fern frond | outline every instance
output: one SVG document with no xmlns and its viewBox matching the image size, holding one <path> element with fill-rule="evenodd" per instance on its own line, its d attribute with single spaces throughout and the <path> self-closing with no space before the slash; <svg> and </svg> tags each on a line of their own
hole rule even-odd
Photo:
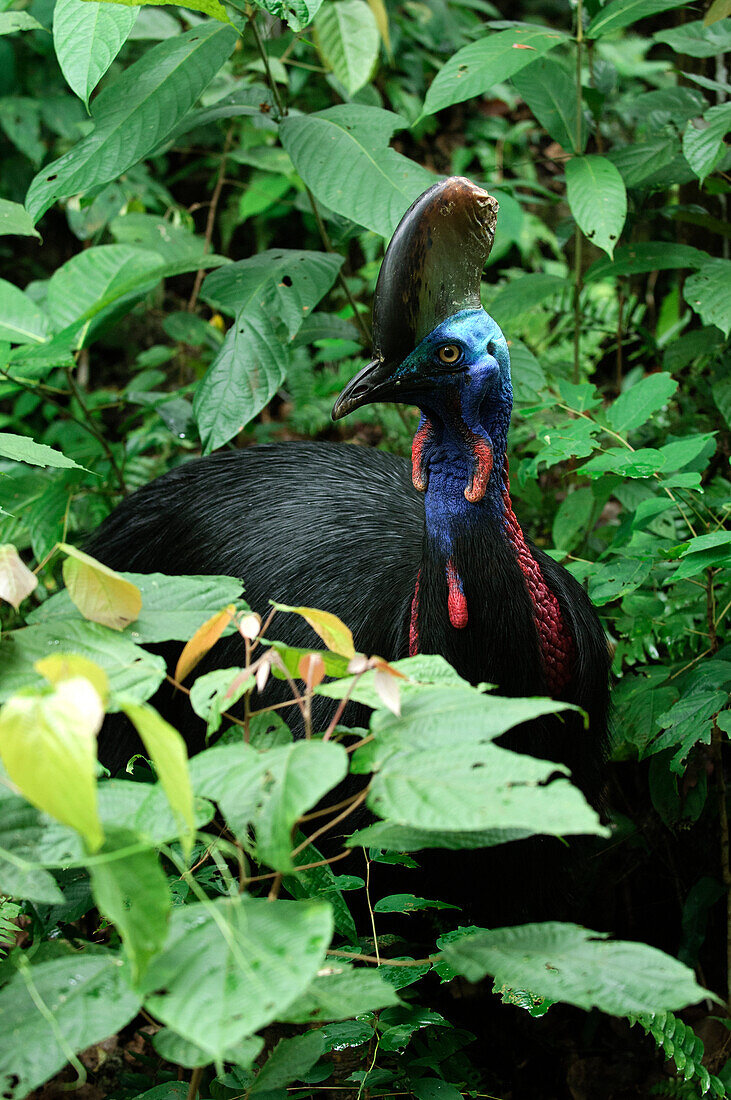
<svg viewBox="0 0 731 1100">
<path fill-rule="evenodd" d="M 628 1018 L 631 1024 L 639 1023 L 646 1033 L 652 1037 L 659 1048 L 667 1058 L 672 1059 L 683 1081 L 677 1084 L 690 1083 L 698 1089 L 696 1095 L 723 1098 L 727 1096 L 726 1089 L 720 1079 L 710 1074 L 702 1062 L 705 1051 L 703 1043 L 690 1026 L 686 1024 L 671 1012 L 662 1012 L 657 1014 L 647 1013 L 631 1014 Z M 666 1090 L 659 1095 L 686 1097 L 687 1093 L 682 1091 L 671 1091 Z M 668 1081 L 668 1086 L 674 1084 Z"/>
</svg>

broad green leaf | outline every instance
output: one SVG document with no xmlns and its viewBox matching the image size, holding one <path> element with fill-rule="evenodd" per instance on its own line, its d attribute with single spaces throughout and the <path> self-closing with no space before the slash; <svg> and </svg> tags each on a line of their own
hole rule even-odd
<svg viewBox="0 0 731 1100">
<path fill-rule="evenodd" d="M 40 466 L 69 469 L 73 468 L 84 469 L 73 460 L 67 457 L 60 452 L 44 444 L 37 443 L 27 437 L 8 433 L 0 433 L 0 456 L 11 459 L 17 462 L 24 462 L 34 466 Z"/>
<path fill-rule="evenodd" d="M 459 908 L 451 904 L 433 899 L 428 899 L 417 897 L 411 894 L 394 894 L 379 899 L 374 906 L 374 912 L 385 913 L 397 912 L 407 914 L 427 909 L 436 909 Z"/>
<path fill-rule="evenodd" d="M 80 1052 L 117 1033 L 137 1015 L 141 1001 L 123 977 L 122 960 L 114 954 L 96 949 L 93 953 L 74 951 L 57 958 L 28 965 L 25 961 L 0 992 L 0 1014 L 5 1024 L 0 1031 L 0 1088 L 6 1100 L 24 1100 L 28 1093 L 41 1085 L 66 1065 L 69 1051 Z M 52 1017 L 53 1026 L 40 1009 L 38 1001 Z"/>
<path fill-rule="evenodd" d="M 319 53 L 326 67 L 330 68 L 351 97 L 369 80 L 377 60 L 380 42 L 379 32 L 374 15 L 365 0 L 326 0 L 316 16 L 314 27 Z"/>
<path fill-rule="evenodd" d="M 710 108 L 703 116 L 703 126 L 698 128 L 690 121 L 683 137 L 683 153 L 691 167 L 701 181 L 710 174 L 726 153 L 727 147 L 724 138 L 731 128 L 731 103 L 727 102 Z"/>
<path fill-rule="evenodd" d="M 636 450 L 629 450 L 621 447 L 607 448 L 600 454 L 592 458 L 581 468 L 583 473 L 591 477 L 597 477 L 607 473 L 612 473 L 623 477 L 638 478 L 646 478 L 659 471 L 664 465 L 664 457 L 659 450 L 651 448 L 643 448 Z"/>
<path fill-rule="evenodd" d="M 260 1070 L 252 1086 L 248 1091 L 249 1096 L 264 1094 L 280 1089 L 294 1081 L 302 1080 L 325 1051 L 325 1038 L 320 1030 L 311 1030 L 303 1034 L 280 1040 Z"/>
<path fill-rule="evenodd" d="M 508 30 L 493 32 L 458 50 L 438 72 L 427 93 L 421 117 L 433 114 L 443 108 L 489 92 L 495 84 L 503 82 L 550 50 L 566 41 L 564 34 L 531 27 L 516 27 Z"/>
<path fill-rule="evenodd" d="M 719 410 L 723 416 L 727 426 L 731 428 L 731 377 L 727 377 L 714 382 L 712 386 L 712 392 L 714 400 Z"/>
<path fill-rule="evenodd" d="M 646 754 L 657 753 L 667 749 L 674 749 L 675 753 L 670 764 L 671 771 L 679 775 L 684 773 L 688 755 L 695 744 L 710 745 L 713 717 L 727 706 L 729 695 L 728 688 L 717 690 L 710 688 L 701 689 L 690 692 L 679 699 L 666 713 L 659 716 L 658 723 L 662 728 L 662 732 L 654 739 Z"/>
<path fill-rule="evenodd" d="M 436 176 L 388 147 L 392 133 L 407 126 L 404 119 L 380 108 L 349 104 L 334 107 L 309 115 L 289 115 L 280 126 L 281 139 L 299 174 L 318 200 L 330 209 L 386 238 L 390 237 L 407 208 L 427 188 L 437 181 Z"/>
<path fill-rule="evenodd" d="M 46 30 L 29 12 L 23 11 L 4 11 L 0 13 L 0 36 L 14 33 L 24 30 Z"/>
<path fill-rule="evenodd" d="M 16 344 L 35 344 L 43 342 L 49 334 L 49 320 L 36 303 L 18 288 L 0 278 L 0 339 Z"/>
<path fill-rule="evenodd" d="M 509 327 L 511 322 L 524 313 L 531 312 L 542 302 L 570 289 L 570 282 L 564 277 L 542 273 L 535 273 L 522 276 L 500 287 L 489 303 L 489 311 L 502 327 Z"/>
<path fill-rule="evenodd" d="M 655 187 L 663 189 L 675 181 L 674 174 L 679 159 L 690 174 L 691 171 L 680 151 L 680 142 L 674 134 L 670 133 L 644 142 L 636 141 L 623 147 L 616 148 L 610 151 L 608 158 L 618 168 L 626 186 L 630 188 L 646 188 Z"/>
<path fill-rule="evenodd" d="M 659 372 L 647 375 L 619 396 L 607 411 L 607 421 L 614 430 L 622 434 L 632 431 L 645 423 L 653 415 L 665 406 L 678 389 L 678 383 L 667 373 Z"/>
<path fill-rule="evenodd" d="M 547 55 L 532 62 L 513 77 L 513 84 L 540 124 L 563 149 L 579 154 L 583 152 L 586 144 L 587 132 L 582 103 L 577 96 L 575 75 L 567 70 L 565 66 Z"/>
<path fill-rule="evenodd" d="M 0 236 L 11 235 L 34 236 L 40 240 L 40 235 L 35 229 L 32 221 L 24 206 L 18 203 L 9 201 L 5 199 L 0 199 Z M 26 14 L 24 13 L 0 13 L 0 20 L 7 14 Z"/>
<path fill-rule="evenodd" d="M 54 46 L 59 65 L 68 84 L 88 109 L 90 95 L 108 69 L 129 35 L 139 12 L 139 6 L 124 7 L 114 3 L 101 3 L 94 0 L 57 0 L 54 10 L 53 25 Z"/>
<path fill-rule="evenodd" d="M 32 866 L 20 860 L 10 862 L 0 851 L 0 892 L 7 897 L 49 905 L 65 904 L 65 898 L 52 875 L 44 869 Z M 0 831 L 0 847 L 4 847 L 2 840 L 2 834 Z"/>
<path fill-rule="evenodd" d="M 429 753 L 417 748 L 392 751 L 379 761 L 379 770 L 373 776 L 367 802 L 370 809 L 389 822 L 418 829 L 461 831 L 497 829 L 518 829 L 555 835 L 604 832 L 597 816 L 577 789 L 564 778 L 557 778 L 545 785 L 550 776 L 563 769 L 553 763 L 514 753 L 491 744 L 450 741 L 460 728 L 442 726 L 442 744 L 437 746 L 435 737 Z"/>
<path fill-rule="evenodd" d="M 731 294 L 728 290 L 731 286 L 731 260 L 716 258 L 710 260 L 685 281 L 683 292 L 685 299 L 700 316 L 704 324 L 717 326 L 727 338 L 731 330 Z"/>
<path fill-rule="evenodd" d="M 589 268 L 584 277 L 584 282 L 591 282 L 603 279 L 662 270 L 672 270 L 685 268 L 698 269 L 710 258 L 707 253 L 688 245 L 666 242 L 643 241 L 621 246 L 615 252 L 614 259 L 604 258 L 599 259 Z"/>
<path fill-rule="evenodd" d="M 217 308 L 235 315 L 235 320 L 218 355 L 197 390 L 194 401 L 194 413 L 207 451 L 223 445 L 243 428 L 270 400 L 284 380 L 289 360 L 289 347 L 302 322 L 332 285 L 343 259 L 324 253 L 282 249 L 267 251 L 213 273 L 204 281 L 202 297 Z"/>
<path fill-rule="evenodd" d="M 534 835 L 534 829 L 503 828 L 465 831 L 423 828 L 395 825 L 389 822 L 378 822 L 358 831 L 347 838 L 347 846 L 356 846 L 381 848 L 401 853 L 417 851 L 425 848 L 474 850 L 504 844 Z"/>
<path fill-rule="evenodd" d="M 41 134 L 41 115 L 40 102 L 30 97 L 16 96 L 0 98 L 0 126 L 9 140 L 37 169 L 46 154 L 46 147 Z"/>
<path fill-rule="evenodd" d="M 297 33 L 306 28 L 313 20 L 321 6 L 322 0 L 256 0 L 257 5 L 276 17 L 285 21 L 290 28 Z"/>
<path fill-rule="evenodd" d="M 181 843 L 186 854 L 190 853 L 193 844 L 195 828 L 193 801 L 186 746 L 182 736 L 150 706 L 125 702 L 122 709 L 135 727 L 153 764 L 178 826 Z"/>
<path fill-rule="evenodd" d="M 130 212 L 116 217 L 109 223 L 109 230 L 117 244 L 156 253 L 161 260 L 173 266 L 188 262 L 207 266 L 211 259 L 225 260 L 206 253 L 205 241 L 180 225 L 176 225 L 163 218 L 148 214 Z M 79 2 L 88 3 L 93 0 L 79 0 Z M 103 251 L 96 249 L 99 254 Z"/>
<path fill-rule="evenodd" d="M 155 851 L 148 849 L 93 863 L 90 869 L 93 895 L 100 912 L 116 925 L 132 967 L 133 985 L 137 982 L 144 972 L 150 959 L 161 949 L 166 937 L 171 901 L 167 880 Z M 114 845 L 109 839 L 103 850 L 105 854 L 113 855 L 116 849 L 136 842 L 135 835 L 118 829 L 112 834 Z"/>
<path fill-rule="evenodd" d="M 470 981 L 479 981 L 487 974 L 493 974 L 497 983 L 527 990 L 553 1001 L 562 1001 L 587 1010 L 596 1007 L 609 1014 L 623 1016 L 633 1012 L 675 1010 L 708 997 L 708 991 L 697 985 L 692 971 L 675 959 L 646 944 L 608 940 L 606 935 L 570 924 L 550 922 L 490 930 L 480 930 L 443 945 L 443 955 L 452 968 Z"/>
<path fill-rule="evenodd" d="M 591 489 L 587 487 L 581 487 L 567 495 L 560 505 L 553 522 L 552 537 L 554 546 L 568 552 L 581 543 L 587 534 L 588 526 L 594 514 L 596 502 Z"/>
<path fill-rule="evenodd" d="M 255 827 L 257 852 L 260 860 L 276 870 L 290 872 L 296 868 L 290 855 L 292 830 L 298 818 L 315 804 L 345 777 L 348 767 L 347 756 L 343 747 L 332 742 L 305 740 L 259 752 L 242 743 L 215 747 L 196 757 L 190 767 L 196 793 L 216 800 L 230 827 L 240 839 L 245 839 L 251 825 Z"/>
<path fill-rule="evenodd" d="M 190 1068 L 201 1067 L 209 1065 L 211 1058 L 210 1054 L 202 1049 L 197 1043 L 184 1039 L 169 1028 L 163 1028 L 152 1036 L 152 1044 L 155 1050 L 165 1061 Z M 249 1065 L 260 1054 L 265 1041 L 257 1035 L 242 1040 L 226 1051 L 223 1057 L 224 1061 L 233 1063 L 238 1067 Z M 149 1100 L 156 1100 L 149 1092 L 142 1095 Z M 160 1097 L 159 1100 L 177 1100 L 177 1097 Z M 187 1086 L 180 1100 L 186 1100 Z"/>
<path fill-rule="evenodd" d="M 4 782 L 0 782 L 0 894 L 18 899 L 50 904 L 63 903 L 64 898 L 52 875 L 39 866 L 41 848 L 48 819 L 41 816 L 40 812 L 14 791 Z M 5 778 L 4 769 L 0 769 L 0 775 Z"/>
<path fill-rule="evenodd" d="M 61 682 L 42 695 L 13 696 L 0 710 L 0 755 L 11 779 L 30 802 L 53 817 L 77 830 L 85 839 L 91 850 L 99 849 L 103 835 L 97 812 L 96 767 L 96 737 L 104 717 L 103 703 L 93 685 L 86 678 L 78 677 Z"/>
<path fill-rule="evenodd" d="M 34 591 L 38 583 L 37 578 L 21 559 L 15 546 L 11 544 L 0 545 L 0 599 L 10 604 L 17 610 L 22 602 Z"/>
<path fill-rule="evenodd" d="M 589 593 L 594 604 L 600 606 L 633 592 L 645 581 L 653 567 L 653 559 L 649 558 L 618 558 L 606 564 L 593 568 L 589 576 Z"/>
<path fill-rule="evenodd" d="M 604 157 L 596 155 L 572 158 L 566 165 L 567 197 L 573 216 L 586 237 L 612 257 L 614 249 L 623 229 L 627 211 L 627 199 L 625 186 L 619 171 L 613 163 Z"/>
<path fill-rule="evenodd" d="M 535 476 L 543 465 L 549 467 L 570 457 L 584 457 L 591 454 L 598 446 L 595 436 L 601 431 L 599 425 L 585 418 L 564 421 L 550 428 L 541 428 L 538 433 L 538 437 L 543 447 L 527 466 L 527 476 Z"/>
<path fill-rule="evenodd" d="M 274 603 L 273 605 L 278 611 L 291 612 L 300 615 L 312 628 L 325 644 L 330 651 L 350 659 L 356 655 L 351 631 L 338 617 L 329 612 L 304 606 L 297 607 Z"/>
<path fill-rule="evenodd" d="M 76 321 L 80 322 L 74 341 L 79 347 L 87 343 L 94 330 L 104 323 L 105 318 L 115 313 L 122 302 L 126 301 L 129 307 L 159 282 L 163 271 L 162 259 L 156 252 L 123 245 L 105 245 L 87 249 L 77 254 L 56 270 L 49 281 L 47 305 L 50 318 L 56 329 L 67 330 Z M 96 0 L 76 0 L 82 7 L 90 6 Z M 93 315 L 84 322 L 83 317 Z"/>
<path fill-rule="evenodd" d="M 123 578 L 137 587 L 142 594 L 142 608 L 137 619 L 125 631 L 131 640 L 140 644 L 174 640 L 187 641 L 210 616 L 212 610 L 237 600 L 241 593 L 243 585 L 236 578 L 211 576 L 169 576 L 157 573 L 152 574 L 120 573 Z M 60 630 L 63 620 L 78 620 L 80 614 L 65 591 L 51 597 L 26 617 L 28 625 L 55 622 Z"/>
<path fill-rule="evenodd" d="M 135 621 L 141 609 L 142 597 L 138 588 L 119 574 L 87 554 L 63 542 L 58 548 L 67 555 L 62 568 L 63 576 L 70 598 L 85 618 L 119 631 Z"/>
<path fill-rule="evenodd" d="M 92 114 L 95 124 L 92 133 L 57 160 L 43 168 L 33 180 L 26 199 L 27 209 L 35 222 L 56 201 L 114 180 L 153 151 L 166 140 L 232 51 L 237 37 L 234 29 L 213 23 L 200 25 L 174 38 L 161 42 L 148 51 L 95 99 Z"/>
<path fill-rule="evenodd" d="M 165 677 L 166 667 L 164 659 L 139 647 L 124 635 L 96 623 L 81 620 L 64 622 L 61 628 L 53 622 L 35 624 L 5 635 L 0 644 L 0 700 L 6 700 L 14 693 L 26 687 L 39 688 L 45 680 L 34 667 L 35 663 L 52 655 L 71 654 L 84 656 L 102 667 L 107 674 L 112 695 L 108 709 L 112 711 L 120 710 L 120 698 L 142 702 L 155 692 Z"/>
<path fill-rule="evenodd" d="M 246 673 L 242 667 L 217 669 L 197 677 L 191 686 L 190 699 L 194 712 L 206 721 L 206 737 L 208 738 L 220 728 L 223 711 L 230 711 L 244 694 L 254 686 L 254 677 Z"/>
<path fill-rule="evenodd" d="M 681 469 L 694 462 L 705 452 L 706 459 L 710 458 L 715 450 L 715 433 L 700 433 L 693 436 L 680 439 L 664 445 L 660 449 L 663 459 L 663 470 L 664 476 Z"/>
<path fill-rule="evenodd" d="M 355 969 L 345 961 L 332 959 L 327 972 L 317 976 L 308 988 L 280 1015 L 280 1019 L 290 1023 L 315 1023 L 332 1020 L 343 1020 L 400 1003 L 394 987 L 383 980 L 377 971 L 363 968 Z"/>
<path fill-rule="evenodd" d="M 327 902 L 295 902 L 240 897 L 190 905 L 174 910 L 166 947 L 150 964 L 144 980 L 147 1008 L 171 1028 L 209 1052 L 211 1059 L 223 1057 L 228 1047 L 273 1021 L 309 986 L 322 966 L 332 933 L 332 912 Z"/>
<path fill-rule="evenodd" d="M 586 36 L 590 38 L 596 38 L 632 24 L 639 20 L 658 13 L 682 6 L 686 0 L 610 0 L 594 17 L 586 31 Z"/>
<path fill-rule="evenodd" d="M 231 23 L 224 7 L 218 0 L 187 0 L 185 7 L 195 11 L 198 11 L 214 19 L 224 23 Z M 111 3 L 127 6 L 135 7 L 133 0 L 110 0 Z M 161 4 L 166 3 L 166 0 L 144 0 L 145 5 L 152 4 Z M 94 2 L 94 0 L 83 0 L 83 2 Z"/>
<path fill-rule="evenodd" d="M 731 19 L 722 17 L 710 24 L 700 20 L 691 21 L 680 26 L 657 32 L 653 36 L 654 40 L 669 45 L 678 53 L 695 57 L 715 57 L 731 49 Z"/>
</svg>

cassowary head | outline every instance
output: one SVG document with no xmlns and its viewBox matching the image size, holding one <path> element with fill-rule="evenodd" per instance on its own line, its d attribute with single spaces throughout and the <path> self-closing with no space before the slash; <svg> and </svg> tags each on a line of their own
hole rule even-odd
<svg viewBox="0 0 731 1100">
<path fill-rule="evenodd" d="M 510 411 L 512 395 L 508 346 L 498 324 L 481 308 L 479 279 L 493 243 L 498 203 L 486 192 L 462 177 L 452 177 L 431 187 L 407 211 L 396 230 L 382 264 L 374 301 L 374 358 L 347 386 L 332 409 L 335 420 L 374 400 L 417 404 L 425 414 L 441 421 L 458 417 L 474 428 L 500 410 Z"/>
</svg>

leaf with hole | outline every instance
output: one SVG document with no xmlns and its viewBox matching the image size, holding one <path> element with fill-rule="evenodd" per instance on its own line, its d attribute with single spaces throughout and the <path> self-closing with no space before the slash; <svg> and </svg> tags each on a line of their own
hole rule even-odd
<svg viewBox="0 0 731 1100">
<path fill-rule="evenodd" d="M 563 33 L 526 26 L 493 32 L 458 50 L 438 72 L 427 93 L 421 117 L 431 115 L 448 106 L 488 93 L 494 85 L 503 82 L 555 47 L 567 41 Z"/>
<path fill-rule="evenodd" d="M 573 157 L 566 166 L 567 197 L 572 214 L 585 236 L 611 256 L 623 229 L 627 211 L 627 199 L 625 186 L 619 171 L 607 158 L 595 154 L 582 157 Z"/>
</svg>

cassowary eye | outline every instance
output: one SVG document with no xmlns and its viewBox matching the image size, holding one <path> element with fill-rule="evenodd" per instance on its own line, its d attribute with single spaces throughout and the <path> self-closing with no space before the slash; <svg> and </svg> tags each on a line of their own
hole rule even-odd
<svg viewBox="0 0 731 1100">
<path fill-rule="evenodd" d="M 456 344 L 451 343 L 442 345 L 438 348 L 437 354 L 440 361 L 443 365 L 451 366 L 456 364 L 462 356 L 462 348 Z"/>
</svg>

